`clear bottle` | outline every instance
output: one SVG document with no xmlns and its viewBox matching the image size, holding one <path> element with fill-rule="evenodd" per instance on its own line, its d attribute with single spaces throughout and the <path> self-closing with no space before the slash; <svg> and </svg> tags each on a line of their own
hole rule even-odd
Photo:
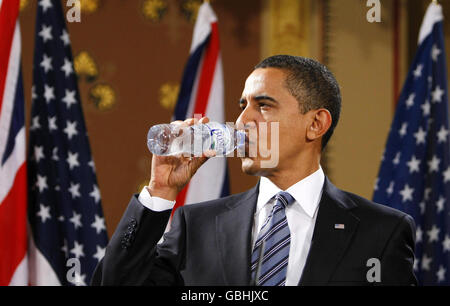
<svg viewBox="0 0 450 306">
<path fill-rule="evenodd" d="M 161 124 L 150 127 L 147 137 L 147 146 L 152 154 L 164 156 L 172 156 L 182 154 L 188 156 L 200 156 L 207 150 L 212 150 L 216 151 L 216 156 L 225 156 L 231 153 L 236 149 L 242 150 L 245 145 L 245 132 L 242 130 L 237 130 L 228 125 L 215 122 L 211 122 L 204 124 L 198 124 L 186 127 L 181 127 L 177 125 L 169 124 Z"/>
</svg>

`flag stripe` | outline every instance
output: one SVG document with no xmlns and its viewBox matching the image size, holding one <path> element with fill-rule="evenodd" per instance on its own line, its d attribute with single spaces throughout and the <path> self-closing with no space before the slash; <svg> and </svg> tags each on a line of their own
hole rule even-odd
<svg viewBox="0 0 450 306">
<path fill-rule="evenodd" d="M 27 199 L 26 178 L 26 163 L 23 163 L 15 175 L 14 184 L 0 206 L 0 285 L 3 286 L 9 284 L 14 272 L 26 254 L 26 249 L 27 245 L 26 240 L 26 205 L 23 205 Z"/>
<path fill-rule="evenodd" d="M 211 26 L 212 32 L 211 31 L 210 41 L 205 51 L 204 60 L 202 67 L 199 83 L 195 105 L 194 114 L 205 114 L 211 89 L 211 85 L 213 81 L 214 73 L 216 69 L 217 61 L 219 54 L 219 43 L 217 23 L 213 23 Z"/>
<path fill-rule="evenodd" d="M 0 116 L 2 111 L 3 97 L 5 86 L 6 77 L 8 72 L 9 61 L 12 43 L 13 38 L 19 9 L 19 0 L 10 0 L 2 3 L 0 9 L 0 74 Z"/>
</svg>

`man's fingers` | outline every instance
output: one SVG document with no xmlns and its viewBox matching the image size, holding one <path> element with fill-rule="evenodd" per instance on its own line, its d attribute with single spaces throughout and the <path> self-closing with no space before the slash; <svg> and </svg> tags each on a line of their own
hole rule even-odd
<svg viewBox="0 0 450 306">
<path fill-rule="evenodd" d="M 199 123 L 204 124 L 209 122 L 209 118 L 208 117 L 204 117 L 200 119 L 199 122 Z"/>
</svg>

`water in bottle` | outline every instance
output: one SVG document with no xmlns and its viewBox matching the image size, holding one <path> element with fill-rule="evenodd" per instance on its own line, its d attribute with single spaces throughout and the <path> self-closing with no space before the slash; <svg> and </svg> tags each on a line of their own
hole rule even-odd
<svg viewBox="0 0 450 306">
<path fill-rule="evenodd" d="M 150 151 L 155 155 L 170 156 L 183 154 L 187 156 L 200 156 L 207 150 L 214 150 L 217 156 L 225 156 L 231 153 L 236 149 L 242 150 L 245 145 L 245 132 L 242 130 L 237 130 L 228 125 L 215 122 L 210 122 L 205 124 L 198 124 L 190 126 L 185 126 L 181 127 L 177 125 L 169 124 L 163 124 L 152 126 L 149 130 L 147 137 L 147 144 Z"/>
</svg>

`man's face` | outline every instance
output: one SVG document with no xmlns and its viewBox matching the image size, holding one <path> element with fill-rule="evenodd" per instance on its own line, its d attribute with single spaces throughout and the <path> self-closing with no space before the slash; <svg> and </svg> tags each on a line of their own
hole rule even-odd
<svg viewBox="0 0 450 306">
<path fill-rule="evenodd" d="M 236 126 L 254 127 L 253 132 L 257 135 L 258 153 L 256 157 L 242 157 L 242 170 L 246 173 L 252 175 L 266 176 L 277 171 L 292 167 L 298 159 L 306 141 L 307 118 L 301 113 L 299 103 L 294 96 L 292 96 L 286 87 L 285 82 L 286 74 L 283 70 L 275 68 L 258 68 L 247 78 L 240 102 L 240 106 L 242 111 L 236 122 Z M 261 153 L 260 147 L 268 149 L 266 153 L 270 152 L 271 156 L 267 157 L 265 153 Z M 278 131 L 271 129 L 271 123 L 278 123 Z M 260 128 L 264 124 L 267 128 L 267 132 Z M 267 162 L 270 160 L 276 160 L 277 164 Z M 250 143 L 250 146 L 255 145 L 255 143 Z"/>
</svg>

